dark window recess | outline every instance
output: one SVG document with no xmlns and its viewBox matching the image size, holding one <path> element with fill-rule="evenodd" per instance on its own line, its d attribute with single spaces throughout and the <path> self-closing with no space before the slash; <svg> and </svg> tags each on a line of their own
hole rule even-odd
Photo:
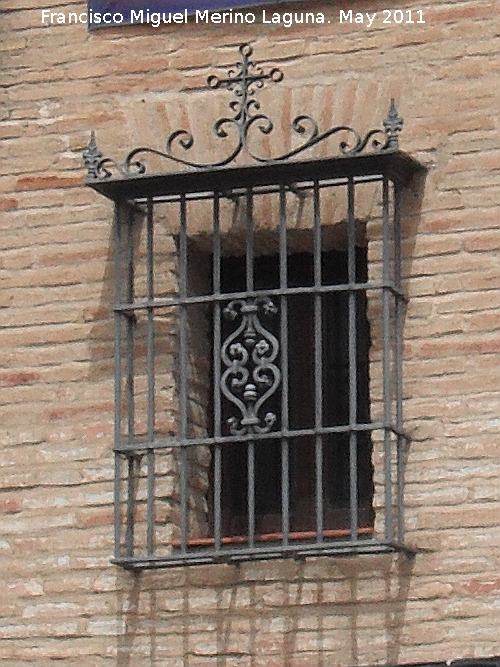
<svg viewBox="0 0 500 667">
<path fill-rule="evenodd" d="M 321 409 L 323 426 L 330 427 L 349 425 L 349 299 L 346 287 L 344 291 L 326 293 L 320 297 L 321 341 L 320 357 L 321 377 Z M 315 346 L 314 337 L 315 299 L 313 293 L 287 295 L 287 335 L 289 395 L 288 411 L 290 430 L 295 431 L 314 429 L 316 408 L 315 383 Z M 333 536 L 350 527 L 350 485 L 349 432 L 324 434 L 322 442 L 323 529 Z M 288 488 L 290 538 L 304 539 L 316 530 L 316 489 L 315 436 L 290 437 Z M 280 439 L 268 439 L 255 443 L 254 477 L 255 497 L 255 528 L 258 539 L 282 538 L 282 447 Z M 248 459 L 246 446 L 236 443 L 222 449 L 222 536 L 227 537 L 248 535 Z M 356 419 L 359 424 L 370 424 L 369 381 L 369 352 L 370 340 L 366 293 L 359 290 L 355 295 L 356 326 L 355 343 L 357 388 L 356 395 Z M 372 507 L 373 488 L 370 431 L 361 431 L 356 434 L 358 525 L 366 530 L 373 526 L 374 515 Z M 322 285 L 346 285 L 348 281 L 348 252 L 331 251 L 321 253 Z M 312 287 L 314 283 L 313 255 L 302 253 L 289 256 L 287 264 L 288 284 L 291 288 Z M 254 262 L 255 290 L 271 290 L 279 287 L 279 257 L 274 255 L 258 257 Z M 224 258 L 221 263 L 221 286 L 223 292 L 242 292 L 245 288 L 245 261 L 242 257 Z M 366 249 L 357 247 L 355 252 L 356 282 L 367 283 Z M 235 412 L 233 403 L 223 398 L 221 431 L 225 436 L 230 434 L 229 424 Z M 268 331 L 279 341 L 281 322 L 278 312 L 274 317 L 263 318 Z M 281 393 L 277 391 L 268 400 L 266 408 L 278 416 L 282 414 Z M 235 324 L 224 318 L 222 326 L 224 340 L 235 331 Z M 212 525 L 213 529 L 213 497 L 212 493 Z M 212 465 L 211 488 L 214 479 Z"/>
</svg>

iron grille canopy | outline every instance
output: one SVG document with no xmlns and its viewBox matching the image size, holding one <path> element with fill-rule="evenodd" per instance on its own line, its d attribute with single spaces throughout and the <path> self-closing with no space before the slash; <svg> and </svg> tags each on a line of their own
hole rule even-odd
<svg viewBox="0 0 500 667">
<path fill-rule="evenodd" d="M 115 563 L 134 569 L 267 558 L 405 551 L 403 504 L 404 456 L 407 441 L 402 414 L 402 333 L 405 297 L 401 279 L 401 192 L 421 166 L 397 147 L 402 121 L 392 99 L 383 127 L 362 135 L 342 124 L 321 132 L 312 117 L 299 115 L 290 128 L 303 141 L 294 149 L 274 157 L 257 156 L 248 143 L 252 132 L 271 134 L 274 123 L 262 113 L 254 92 L 284 78 L 277 68 L 266 71 L 251 61 L 251 46 L 240 46 L 241 60 L 223 78 L 209 77 L 208 86 L 232 91 L 231 115 L 214 122 L 214 133 L 221 140 L 238 137 L 225 159 L 207 165 L 187 158 L 196 141 L 191 133 L 181 129 L 168 136 L 165 150 L 134 148 L 121 164 L 102 156 L 93 134 L 84 155 L 88 185 L 115 202 L 114 248 L 115 266 Z M 375 261 L 371 270 L 365 238 L 366 214 L 360 213 L 361 194 L 369 187 L 375 208 Z M 295 160 L 300 154 L 337 134 L 344 137 L 335 156 Z M 149 174 L 146 161 L 151 154 L 183 170 Z M 252 163 L 241 166 L 234 162 L 244 152 Z M 341 220 L 333 224 L 332 207 L 341 208 Z"/>
</svg>

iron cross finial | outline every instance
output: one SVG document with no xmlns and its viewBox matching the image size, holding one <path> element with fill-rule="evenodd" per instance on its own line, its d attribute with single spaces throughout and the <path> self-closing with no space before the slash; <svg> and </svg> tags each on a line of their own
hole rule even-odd
<svg viewBox="0 0 500 667">
<path fill-rule="evenodd" d="M 239 47 L 239 51 L 241 55 L 241 61 L 229 69 L 226 78 L 221 78 L 216 75 L 208 77 L 207 82 L 210 87 L 214 89 L 224 87 L 231 91 L 235 91 L 236 96 L 246 98 L 254 92 L 255 88 L 262 88 L 265 81 L 280 82 L 283 78 L 283 73 L 278 68 L 273 68 L 266 74 L 261 67 L 256 65 L 250 60 L 253 50 L 249 44 L 244 44 Z"/>
</svg>

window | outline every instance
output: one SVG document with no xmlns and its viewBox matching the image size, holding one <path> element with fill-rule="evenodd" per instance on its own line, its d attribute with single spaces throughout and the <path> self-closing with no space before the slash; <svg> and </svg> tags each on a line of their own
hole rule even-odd
<svg viewBox="0 0 500 667">
<path fill-rule="evenodd" d="M 402 426 L 401 353 L 404 296 L 400 284 L 400 236 L 397 186 L 385 175 L 331 176 L 333 162 L 322 161 L 309 170 L 303 162 L 280 183 L 274 170 L 226 172 L 222 176 L 235 179 L 222 190 L 219 179 L 208 190 L 205 176 L 189 175 L 187 192 L 154 196 L 138 191 L 133 209 L 129 202 L 117 204 L 116 234 L 117 506 L 117 562 L 136 567 L 326 553 L 374 552 L 399 548 L 402 531 L 402 497 L 404 434 Z M 133 187 L 145 188 L 140 179 Z"/>
<path fill-rule="evenodd" d="M 292 130 L 305 141 L 277 158 L 258 157 L 248 135 L 254 126 L 266 138 L 274 128 L 251 95 L 266 82 L 278 83 L 284 76 L 277 68 L 265 72 L 250 61 L 251 46 L 240 46 L 241 61 L 223 78 L 209 77 L 211 88 L 225 87 L 237 94 L 230 107 L 235 116 L 219 119 L 214 126 L 216 137 L 225 139 L 236 128 L 237 145 L 228 156 L 207 166 L 173 155 L 176 144 L 187 152 L 195 142 L 189 131 L 177 130 L 168 137 L 165 150 L 132 149 L 122 166 L 101 155 L 93 136 L 84 154 L 89 185 L 115 202 L 114 246 L 115 266 L 115 562 L 133 569 L 290 556 L 408 551 L 404 544 L 403 488 L 406 438 L 402 408 L 402 351 L 405 296 L 401 284 L 401 191 L 421 166 L 397 148 L 402 122 L 392 101 L 383 130 L 370 130 L 363 138 L 352 129 L 337 125 L 321 134 L 312 118 L 302 115 L 293 120 Z M 334 135 L 343 133 L 340 156 L 296 161 L 289 159 Z M 160 164 L 164 158 L 193 169 L 148 175 L 139 153 Z M 236 166 L 236 159 L 243 150 L 258 165 Z M 384 144 L 372 139 L 385 133 Z"/>
</svg>

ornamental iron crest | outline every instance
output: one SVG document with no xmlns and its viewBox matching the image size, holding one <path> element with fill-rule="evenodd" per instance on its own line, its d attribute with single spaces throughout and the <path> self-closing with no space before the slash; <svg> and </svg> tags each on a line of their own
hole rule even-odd
<svg viewBox="0 0 500 667">
<path fill-rule="evenodd" d="M 265 403 L 275 392 L 280 383 L 281 373 L 275 362 L 279 351 L 279 343 L 276 337 L 262 325 L 259 319 L 259 309 L 265 317 L 274 315 L 279 311 L 269 296 L 245 299 L 237 299 L 228 303 L 223 312 L 225 319 L 234 321 L 240 319 L 239 325 L 225 340 L 221 349 L 221 358 L 226 367 L 221 379 L 221 389 L 224 396 L 239 409 L 241 416 L 232 416 L 227 421 L 231 435 L 241 435 L 249 433 L 268 433 L 277 421 L 276 413 L 269 411 L 265 412 Z"/>
<path fill-rule="evenodd" d="M 231 127 L 236 128 L 237 142 L 231 152 L 222 160 L 212 163 L 203 163 L 186 159 L 187 152 L 195 145 L 195 138 L 189 130 L 179 129 L 167 136 L 165 151 L 143 147 L 136 148 L 129 152 L 122 164 L 103 156 L 96 143 L 94 131 L 83 154 L 89 181 L 105 180 L 115 175 L 125 177 L 144 174 L 147 169 L 142 156 L 155 155 L 178 164 L 202 170 L 229 165 L 243 151 L 255 161 L 262 164 L 284 161 L 297 155 L 336 134 L 343 133 L 350 138 L 339 143 L 340 156 L 355 156 L 363 153 L 368 148 L 377 153 L 397 151 L 399 134 L 404 120 L 399 116 L 392 98 L 387 118 L 383 122 L 384 129 L 372 129 L 363 136 L 354 129 L 345 125 L 335 126 L 320 132 L 317 122 L 311 117 L 303 114 L 296 117 L 291 124 L 292 131 L 302 139 L 300 145 L 289 151 L 274 157 L 266 157 L 255 154 L 249 145 L 250 136 L 255 129 L 265 135 L 270 135 L 274 129 L 273 121 L 260 111 L 260 104 L 255 97 L 255 92 L 269 82 L 278 84 L 283 78 L 282 71 L 274 67 L 266 73 L 263 68 L 250 60 L 253 51 L 249 43 L 239 46 L 241 60 L 228 70 L 226 77 L 211 76 L 206 80 L 211 89 L 225 88 L 234 94 L 234 99 L 229 104 L 232 115 L 218 119 L 212 127 L 217 138 L 226 139 L 233 133 L 227 132 Z"/>
</svg>

